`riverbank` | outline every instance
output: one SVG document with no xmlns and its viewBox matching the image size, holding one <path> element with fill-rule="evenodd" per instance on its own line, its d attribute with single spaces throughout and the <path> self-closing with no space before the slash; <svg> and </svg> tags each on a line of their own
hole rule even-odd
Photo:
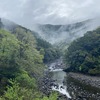
<svg viewBox="0 0 100 100">
<path fill-rule="evenodd" d="M 68 72 L 68 76 L 69 76 L 74 79 L 78 80 L 79 82 L 83 84 L 90 85 L 93 87 L 99 88 L 100 90 L 100 77 L 92 76 L 85 75 L 83 74 L 70 72 L 69 74 Z"/>
<path fill-rule="evenodd" d="M 64 80 L 65 76 L 66 78 L 66 74 L 63 70 L 64 66 L 62 59 L 60 59 L 62 58 L 58 59 L 51 63 L 47 64 L 48 67 L 47 68 L 44 73 L 44 77 L 39 80 L 40 81 L 39 84 L 39 90 L 43 92 L 43 94 L 47 95 L 48 96 L 54 91 L 58 93 L 58 100 L 67 100 L 71 99 L 71 98 L 67 90 L 67 86 L 63 84 Z"/>
<path fill-rule="evenodd" d="M 100 100 L 100 77 L 94 77 L 81 74 L 77 73 L 75 73 L 71 72 L 67 74 L 67 79 L 66 77 L 67 83 L 67 89 L 69 92 L 72 98 L 71 100 Z"/>
</svg>

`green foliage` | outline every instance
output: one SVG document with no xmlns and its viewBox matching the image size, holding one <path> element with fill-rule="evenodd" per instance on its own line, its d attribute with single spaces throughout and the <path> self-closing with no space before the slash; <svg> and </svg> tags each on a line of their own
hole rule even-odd
<svg viewBox="0 0 100 100">
<path fill-rule="evenodd" d="M 35 100 L 33 99 L 34 97 L 34 93 L 32 89 L 27 89 L 26 87 L 22 88 L 24 87 L 20 87 L 19 83 L 15 80 L 9 80 L 10 86 L 7 86 L 7 92 L 6 90 L 4 94 L 1 98 L 1 100 Z"/>
<path fill-rule="evenodd" d="M 19 48 L 20 44 L 19 46 L 19 41 L 16 39 L 14 35 L 10 34 L 10 33 L 3 30 L 0 30 L 0 77 L 9 77 L 7 78 L 11 77 L 9 78 L 14 77 L 16 76 L 14 75 L 18 72 L 19 68 L 18 64 L 17 64 L 19 57 L 18 58 L 19 54 Z"/>
<path fill-rule="evenodd" d="M 57 100 L 58 95 L 56 94 L 58 93 L 50 93 L 52 94 L 48 97 L 44 96 L 43 98 L 37 98 L 34 100 Z"/>
<path fill-rule="evenodd" d="M 44 39 L 37 38 L 37 43 L 38 47 L 37 48 L 40 52 L 40 53 L 44 55 L 44 60 L 43 58 L 44 63 L 48 63 L 55 60 L 56 59 L 58 59 L 61 55 L 61 53 L 59 49 L 55 47 L 53 47 L 50 43 L 43 40 Z"/>
<path fill-rule="evenodd" d="M 17 77 L 16 75 L 16 81 L 19 82 L 21 87 L 24 87 L 30 89 L 35 89 L 35 91 L 37 87 L 36 82 L 36 81 L 33 77 L 31 78 L 26 71 L 22 71 Z"/>
<path fill-rule="evenodd" d="M 43 96 L 37 92 L 38 93 L 34 92 L 33 91 L 32 89 L 28 89 L 20 87 L 19 82 L 18 84 L 16 80 L 9 80 L 10 86 L 7 86 L 7 92 L 6 90 L 4 94 L 0 99 L 1 100 L 57 100 L 57 93 L 52 93 L 49 97 Z"/>
<path fill-rule="evenodd" d="M 56 94 L 58 93 L 52 93 L 49 97 L 49 99 L 47 100 L 57 100 L 58 95 Z"/>
<path fill-rule="evenodd" d="M 0 19 L 0 29 L 3 28 L 3 25 L 1 21 L 1 17 Z"/>
<path fill-rule="evenodd" d="M 36 40 L 31 31 L 27 29 L 20 27 L 16 27 L 18 28 L 13 29 L 12 33 L 15 34 L 15 35 L 20 42 L 21 42 L 20 45 L 20 53 L 19 51 L 20 55 L 20 59 L 22 60 L 19 61 L 19 65 L 25 69 L 30 75 L 34 75 L 35 73 L 35 76 L 38 76 L 42 74 L 44 67 L 43 60 L 44 56 L 42 52 L 41 54 L 41 51 L 37 50 L 38 45 L 36 44 Z"/>
<path fill-rule="evenodd" d="M 72 43 L 69 47 L 67 51 L 66 52 L 65 58 L 66 60 L 67 66 L 70 66 L 69 70 L 78 72 L 82 72 L 88 74 L 96 75 L 100 75 L 100 28 L 96 29 L 98 30 L 92 31 L 90 33 L 90 31 L 85 34 L 84 37 L 82 37 L 73 42 Z"/>
<path fill-rule="evenodd" d="M 52 47 L 52 45 L 48 42 L 40 38 L 37 38 L 37 43 L 38 47 L 36 48 L 45 48 L 43 49 L 48 48 Z"/>
<path fill-rule="evenodd" d="M 43 58 L 43 53 L 41 49 L 41 52 L 36 49 L 36 41 L 33 35 L 29 32 L 24 31 L 24 29 L 21 29 L 19 28 L 12 34 L 9 32 L 2 30 L 0 30 L 0 94 L 4 92 L 5 88 L 8 83 L 8 79 L 13 78 L 11 79 L 16 78 L 16 79 L 20 84 L 21 87 L 24 87 L 30 89 L 32 88 L 36 90 L 37 86 L 36 79 L 40 77 L 41 77 L 42 73 L 44 69 Z"/>
<path fill-rule="evenodd" d="M 9 83 L 13 86 L 7 86 L 7 91 L 5 91 L 5 93 L 3 97 L 3 100 L 24 100 L 22 98 L 24 97 L 20 94 L 20 90 L 21 92 L 19 85 L 16 81 L 11 81 L 10 79 Z"/>
<path fill-rule="evenodd" d="M 56 94 L 51 94 L 49 98 L 45 96 L 42 96 L 42 93 L 39 92 L 38 85 L 37 83 L 39 78 L 43 75 L 44 66 L 43 62 L 48 62 L 53 60 L 59 58 L 60 54 L 58 49 L 57 48 L 53 48 L 49 43 L 43 40 L 35 38 L 31 31 L 22 27 L 18 26 L 11 28 L 10 32 L 4 30 L 0 30 L 0 96 L 2 96 L 0 99 L 1 100 L 41 100 L 56 100 L 57 96 Z M 8 81 L 9 79 L 14 79 L 9 81 Z M 47 60 L 47 61 L 45 60 L 46 58 Z"/>
<path fill-rule="evenodd" d="M 45 63 L 54 61 L 54 60 L 59 58 L 61 55 L 60 51 L 58 50 L 60 49 L 54 48 L 47 48 L 49 49 L 45 49 L 44 61 Z"/>
</svg>

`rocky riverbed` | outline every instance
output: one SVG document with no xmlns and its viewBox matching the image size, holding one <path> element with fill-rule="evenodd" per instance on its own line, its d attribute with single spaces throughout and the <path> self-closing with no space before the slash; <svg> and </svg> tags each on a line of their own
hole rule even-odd
<svg viewBox="0 0 100 100">
<path fill-rule="evenodd" d="M 82 83 L 86 84 L 87 85 L 91 85 L 93 87 L 99 88 L 100 90 L 100 77 L 90 76 L 85 75 L 77 73 L 71 73 L 71 71 L 68 75 L 73 78 L 76 79 Z"/>
<path fill-rule="evenodd" d="M 44 75 L 44 77 L 42 77 L 39 81 L 39 90 L 46 95 L 49 96 L 52 91 L 52 90 L 51 86 L 54 85 L 55 80 L 52 80 L 51 75 L 49 72 L 50 71 L 46 71 Z"/>
<path fill-rule="evenodd" d="M 66 85 L 63 84 L 64 78 L 66 75 L 66 74 L 63 70 L 62 68 L 64 68 L 64 64 L 62 63 L 62 59 L 60 59 L 56 60 L 56 61 L 49 64 L 48 63 L 48 68 L 44 73 L 44 77 L 40 79 L 39 85 L 40 87 L 39 88 L 45 95 L 49 96 L 49 94 L 53 91 L 59 92 L 58 93 L 58 100 L 69 100 L 69 98 L 71 98 L 66 88 Z"/>
<path fill-rule="evenodd" d="M 67 88 L 70 93 L 70 94 L 72 98 L 71 100 L 100 100 L 100 77 L 94 77 L 81 74 L 75 73 L 70 73 L 68 74 L 67 75 L 67 79 L 66 77 L 67 81 Z"/>
<path fill-rule="evenodd" d="M 64 68 L 64 65 L 61 59 L 59 59 L 54 62 L 48 65 L 48 70 L 45 71 L 44 76 L 44 77 L 40 79 L 39 86 L 40 86 L 39 88 L 45 95 L 49 96 L 50 93 L 54 90 L 54 91 L 58 91 L 59 95 L 58 94 L 58 99 L 56 100 L 100 100 L 100 77 L 97 77 L 89 76 L 77 73 L 71 73 L 73 72 L 67 73 L 63 72 L 62 68 Z M 64 73 L 64 77 L 63 75 Z"/>
</svg>

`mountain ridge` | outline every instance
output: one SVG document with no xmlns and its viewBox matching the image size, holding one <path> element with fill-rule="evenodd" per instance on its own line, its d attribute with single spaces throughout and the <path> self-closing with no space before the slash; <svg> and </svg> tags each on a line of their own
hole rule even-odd
<svg viewBox="0 0 100 100">
<path fill-rule="evenodd" d="M 87 31 L 90 31 L 95 29 L 99 27 L 100 25 L 100 18 L 95 18 L 97 19 L 89 19 L 84 21 L 71 24 L 61 25 L 56 25 L 46 24 L 42 25 L 40 24 L 36 25 L 36 27 L 32 29 L 35 31 L 39 34 L 40 38 L 41 37 L 52 44 L 58 44 L 66 42 L 66 44 L 68 44 L 72 42 L 74 40 L 78 38 L 83 36 Z"/>
</svg>

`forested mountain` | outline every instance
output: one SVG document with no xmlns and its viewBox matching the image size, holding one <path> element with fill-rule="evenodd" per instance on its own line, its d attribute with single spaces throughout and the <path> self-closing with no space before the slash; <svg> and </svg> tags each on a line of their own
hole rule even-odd
<svg viewBox="0 0 100 100">
<path fill-rule="evenodd" d="M 43 76 L 43 72 L 46 67 L 45 64 L 49 63 L 61 57 L 61 53 L 62 49 L 66 49 L 65 56 L 65 60 L 67 67 L 67 71 L 81 72 L 82 73 L 93 75 L 100 75 L 100 28 L 97 29 L 93 31 L 89 31 L 87 32 L 87 30 L 92 30 L 96 27 L 100 25 L 95 21 L 91 22 L 91 20 L 86 21 L 68 25 L 39 25 L 38 27 L 38 31 L 36 28 L 35 32 L 22 26 L 16 24 L 8 20 L 4 19 L 0 19 L 0 100 L 14 100 L 14 98 L 17 98 L 17 100 L 55 100 L 57 99 L 57 95 L 56 93 L 52 94 L 51 92 L 48 97 L 39 90 L 39 79 Z M 94 25 L 90 26 L 90 24 L 91 23 Z M 65 48 L 68 47 L 68 49 Z M 84 33 L 85 35 L 83 36 Z"/>
<path fill-rule="evenodd" d="M 37 48 L 43 55 L 44 53 L 44 57 L 43 62 L 45 63 L 49 63 L 55 60 L 56 59 L 60 58 L 61 54 L 61 53 L 60 49 L 55 46 L 56 47 L 53 46 L 48 42 L 40 38 L 37 38 L 37 46 L 38 44 Z"/>
<path fill-rule="evenodd" d="M 10 31 L 13 35 L 14 34 L 16 33 L 16 30 L 23 31 L 25 31 L 27 35 L 27 32 L 30 32 L 32 34 L 36 41 L 36 43 L 37 47 L 36 45 L 37 50 L 41 51 L 43 53 L 44 51 L 44 60 L 43 58 L 44 63 L 47 63 L 53 61 L 55 59 L 56 59 L 60 57 L 60 50 L 57 48 L 51 45 L 52 44 L 48 42 L 40 37 L 38 33 L 34 31 L 32 31 L 26 28 L 16 24 L 6 19 L 1 19 L 1 21 L 3 24 L 3 29 Z"/>
<path fill-rule="evenodd" d="M 62 50 L 62 48 L 66 49 L 72 41 L 78 38 L 83 36 L 87 31 L 90 31 L 96 29 L 99 25 L 100 27 L 100 22 L 99 24 L 100 18 L 95 18 L 97 19 L 92 19 L 81 22 L 73 23 L 74 24 L 59 25 L 52 25 L 48 24 L 42 25 L 38 25 L 34 28 L 33 28 L 39 35 L 40 36 L 47 41 L 53 44 L 54 44 L 58 45 Z"/>
<path fill-rule="evenodd" d="M 52 48 L 52 50 L 54 50 L 56 49 L 52 47 L 51 44 L 41 39 L 38 39 L 34 34 L 34 32 L 30 31 L 30 30 L 19 25 L 13 23 L 6 20 L 6 22 L 4 22 L 8 24 L 4 24 L 0 18 L 0 98 L 1 96 L 0 100 L 14 100 L 16 97 L 16 100 L 40 100 L 41 97 L 41 100 L 47 100 L 58 97 L 55 95 L 57 94 L 52 95 L 52 93 L 49 98 L 47 97 L 39 90 L 38 85 L 38 81 L 40 77 L 42 77 L 45 66 L 44 62 L 46 52 L 46 49 L 44 48 Z M 55 57 L 54 57 L 53 60 L 57 58 Z M 52 54 L 56 52 L 51 53 Z M 45 62 L 49 62 L 47 61 L 45 61 Z"/>
<path fill-rule="evenodd" d="M 69 67 L 67 70 L 68 72 L 68 70 L 70 71 L 79 72 L 87 74 L 96 75 L 100 75 L 100 28 L 97 29 L 93 31 L 89 31 L 82 37 L 78 39 L 71 43 L 71 45 L 69 46 L 67 51 L 66 52 L 65 59 L 67 60 L 65 60 L 67 64 L 68 68 Z"/>
</svg>

